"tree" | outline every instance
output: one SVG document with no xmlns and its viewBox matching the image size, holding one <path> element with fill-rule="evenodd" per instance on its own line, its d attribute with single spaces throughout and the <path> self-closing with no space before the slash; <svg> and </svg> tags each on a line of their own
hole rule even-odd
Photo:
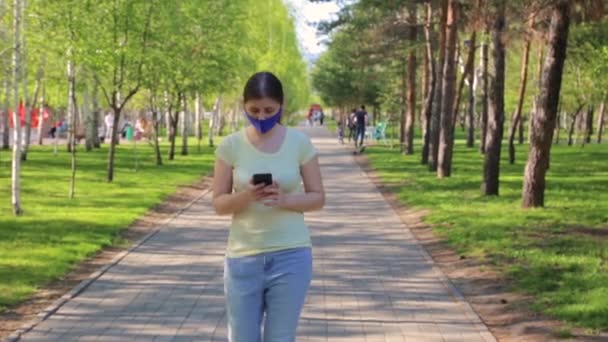
<svg viewBox="0 0 608 342">
<path fill-rule="evenodd" d="M 20 108 L 19 86 L 20 84 L 20 65 L 21 61 L 20 50 L 21 39 L 20 34 L 20 23 L 22 11 L 21 0 L 13 0 L 14 19 L 14 37 L 13 60 L 13 119 L 14 127 L 13 142 L 12 173 L 11 182 L 12 198 L 13 214 L 17 216 L 22 215 L 23 211 L 21 208 L 20 193 L 20 174 L 21 152 L 21 129 L 19 112 Z"/>
<path fill-rule="evenodd" d="M 559 101 L 563 68 L 566 55 L 570 17 L 570 0 L 560 0 L 553 3 L 548 43 L 548 48 L 544 62 L 540 93 L 537 103 L 536 110 L 532 119 L 531 144 L 524 175 L 524 182 L 522 194 L 523 199 L 522 204 L 524 208 L 544 206 L 545 177 L 549 164 L 549 159 L 557 109 Z"/>
<path fill-rule="evenodd" d="M 504 121 L 504 93 L 505 71 L 505 49 L 504 42 L 502 38 L 505 28 L 505 2 L 499 1 L 496 5 L 496 12 L 491 31 L 492 49 L 494 64 L 490 88 L 488 122 L 484 161 L 484 177 L 482 185 L 482 194 L 487 195 L 499 195 L 499 184 L 500 160 Z"/>
<path fill-rule="evenodd" d="M 448 8 L 448 0 L 441 0 L 441 15 L 439 27 L 439 56 L 437 62 L 436 74 L 435 78 L 436 82 L 433 103 L 433 108 L 431 116 L 429 153 L 429 170 L 437 172 L 440 137 L 440 130 L 443 90 L 444 89 L 443 84 L 444 77 L 443 77 L 445 58 L 446 34 L 446 24 Z"/>
<path fill-rule="evenodd" d="M 450 0 L 448 7 L 446 26 L 445 61 L 443 68 L 442 97 L 441 110 L 442 115 L 441 120 L 439 149 L 438 154 L 437 176 L 440 178 L 448 177 L 451 175 L 452 153 L 454 140 L 453 121 L 454 104 L 455 96 L 456 74 L 455 56 L 458 27 L 457 27 L 459 4 L 457 0 Z"/>
<path fill-rule="evenodd" d="M 414 130 L 416 106 L 416 94 L 415 90 L 416 84 L 416 50 L 412 47 L 409 52 L 408 60 L 407 83 L 407 113 L 405 127 L 405 146 L 404 153 L 410 155 L 414 153 Z M 417 12 L 415 3 L 411 3 L 408 8 L 410 29 L 408 37 L 413 47 L 415 46 L 417 38 L 417 24 L 416 20 Z"/>
<path fill-rule="evenodd" d="M 515 136 L 518 127 L 520 127 L 520 121 L 522 121 L 522 115 L 524 99 L 526 90 L 528 71 L 529 55 L 531 44 L 531 33 L 534 23 L 534 18 L 532 15 L 529 19 L 529 28 L 525 35 L 521 71 L 521 77 L 517 107 L 511 121 L 508 140 L 509 150 L 509 163 L 514 165 L 515 159 L 515 148 L 514 144 Z"/>
</svg>

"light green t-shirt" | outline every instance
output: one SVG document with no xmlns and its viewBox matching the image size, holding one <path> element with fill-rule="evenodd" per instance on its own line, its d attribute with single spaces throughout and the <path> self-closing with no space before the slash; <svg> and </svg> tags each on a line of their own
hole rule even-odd
<svg viewBox="0 0 608 342">
<path fill-rule="evenodd" d="M 286 136 L 279 150 L 274 153 L 266 153 L 259 150 L 252 144 L 247 137 L 244 129 L 225 137 L 216 150 L 216 156 L 233 168 L 233 187 L 237 192 L 246 190 L 254 173 L 271 173 L 274 180 L 278 182 L 283 192 L 287 194 L 292 193 L 303 192 L 302 180 L 300 170 L 300 166 L 308 162 L 316 155 L 316 151 L 307 135 L 295 129 L 287 128 Z M 310 234 L 302 213 L 284 209 L 268 207 L 260 202 L 255 202 L 238 214 L 233 215 L 228 242 L 227 257 L 240 257 L 291 248 L 311 246 Z"/>
</svg>

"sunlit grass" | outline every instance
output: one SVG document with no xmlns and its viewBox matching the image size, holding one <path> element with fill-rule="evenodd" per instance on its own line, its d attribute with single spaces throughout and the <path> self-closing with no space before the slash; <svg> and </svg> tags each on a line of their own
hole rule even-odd
<svg viewBox="0 0 608 342">
<path fill-rule="evenodd" d="M 527 157 L 527 146 L 518 146 L 517 165 L 509 165 L 505 160 L 507 153 L 505 148 L 502 154 L 499 197 L 482 197 L 480 191 L 482 176 L 483 159 L 477 148 L 467 149 L 463 140 L 458 140 L 455 147 L 452 178 L 439 179 L 424 166 L 420 165 L 419 149 L 414 156 L 403 156 L 394 149 L 379 146 L 368 148 L 371 163 L 403 203 L 410 207 L 431 209 L 425 220 L 434 225 L 436 231 L 461 254 L 484 259 L 498 266 L 516 284 L 517 289 L 534 295 L 533 308 L 577 325 L 593 329 L 608 329 L 608 228 L 608 146 L 594 144 L 583 147 L 558 145 L 553 147 L 545 194 L 546 209 L 521 209 L 521 198 L 524 164 Z"/>
<path fill-rule="evenodd" d="M 139 217 L 176 190 L 178 186 L 193 183 L 211 170 L 213 161 L 213 149 L 205 146 L 199 154 L 194 138 L 189 141 L 190 147 L 188 156 L 181 156 L 181 138 L 177 141 L 175 161 L 167 161 L 168 145 L 162 144 L 163 166 L 156 167 L 153 147 L 142 141 L 137 146 L 138 172 L 135 171 L 135 152 L 133 143 L 119 144 L 116 156 L 114 182 L 106 183 L 107 145 L 97 150 L 86 152 L 80 147 L 77 154 L 76 195 L 72 201 L 68 199 L 71 159 L 64 146 L 60 146 L 58 156 L 54 157 L 52 146 L 32 146 L 27 162 L 22 163 L 21 204 L 25 214 L 17 218 L 12 215 L 10 191 L 10 154 L 6 151 L 0 151 L 0 192 L 2 200 L 0 204 L 0 311 L 32 294 L 38 287 L 65 274 L 75 264 L 104 247 L 117 243 L 118 233 Z"/>
</svg>

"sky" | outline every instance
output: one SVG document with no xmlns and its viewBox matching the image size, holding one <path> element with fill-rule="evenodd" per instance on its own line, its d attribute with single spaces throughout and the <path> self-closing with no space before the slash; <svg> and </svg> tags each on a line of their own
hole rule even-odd
<svg viewBox="0 0 608 342">
<path fill-rule="evenodd" d="M 283 0 L 288 4 L 295 9 L 296 17 L 296 28 L 301 43 L 305 51 L 305 57 L 308 59 L 314 58 L 323 52 L 326 48 L 319 42 L 325 37 L 317 36 L 317 31 L 313 24 L 325 20 L 331 19 L 339 9 L 338 5 L 334 2 L 312 3 L 308 0 Z"/>
</svg>

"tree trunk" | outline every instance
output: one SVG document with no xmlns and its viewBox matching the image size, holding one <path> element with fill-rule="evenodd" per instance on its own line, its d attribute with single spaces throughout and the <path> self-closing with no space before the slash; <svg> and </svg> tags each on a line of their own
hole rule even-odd
<svg viewBox="0 0 608 342">
<path fill-rule="evenodd" d="M 581 104 L 577 109 L 571 116 L 571 120 L 568 131 L 568 138 L 567 145 L 572 147 L 573 143 L 573 136 L 575 131 L 577 120 L 579 115 L 582 111 L 584 104 Z"/>
<path fill-rule="evenodd" d="M 168 94 L 165 90 L 164 95 L 165 111 L 164 115 L 166 132 L 165 133 L 168 140 L 170 140 L 171 139 L 170 128 L 172 124 L 172 118 L 169 101 Z"/>
<path fill-rule="evenodd" d="M 536 105 L 537 105 L 541 87 L 541 81 L 543 69 L 544 54 L 544 50 L 542 44 L 539 44 L 538 56 L 537 79 L 537 94 L 534 99 L 533 110 L 530 115 L 528 119 L 528 143 L 531 144 L 531 138 L 533 121 L 533 117 L 537 111 Z"/>
<path fill-rule="evenodd" d="M 215 103 L 212 110 L 212 114 L 209 123 L 209 146 L 212 147 L 214 146 L 214 133 L 218 116 L 219 108 L 221 104 L 221 100 L 222 96 L 220 94 L 216 99 Z"/>
<path fill-rule="evenodd" d="M 101 148 L 101 143 L 99 135 L 99 131 L 101 111 L 99 105 L 98 90 L 98 86 L 96 82 L 93 82 L 92 99 L 92 105 L 93 119 L 94 131 L 93 148 Z"/>
<path fill-rule="evenodd" d="M 71 152 L 71 174 L 70 181 L 69 198 L 73 199 L 75 195 L 75 185 L 76 163 L 76 121 L 76 112 L 77 108 L 76 99 L 76 85 L 74 63 L 72 56 L 72 48 L 70 47 L 68 51 L 68 61 L 67 70 L 69 86 L 68 87 L 68 116 L 70 119 L 68 131 L 69 140 L 68 141 L 69 146 L 67 150 Z"/>
<path fill-rule="evenodd" d="M 23 61 L 21 70 L 22 74 L 21 83 L 23 90 L 23 104 L 25 112 L 25 117 L 24 134 L 21 157 L 23 161 L 27 160 L 27 154 L 31 138 L 31 132 L 32 114 L 31 110 L 32 106 L 29 96 L 28 87 L 27 53 L 25 36 L 26 22 L 26 16 L 23 15 L 27 6 L 27 0 L 21 0 L 21 11 L 22 15 L 21 20 L 22 29 L 21 40 L 21 47 L 22 55 L 21 60 Z"/>
<path fill-rule="evenodd" d="M 432 31 L 432 17 L 433 13 L 432 8 L 432 2 L 427 2 L 427 19 L 425 27 L 425 43 L 426 49 L 425 53 L 426 59 L 425 69 L 429 79 L 427 85 L 428 89 L 426 93 L 423 116 L 424 120 L 423 131 L 423 145 L 421 163 L 424 165 L 429 165 L 430 131 L 432 112 L 432 107 L 435 90 L 435 60 L 433 54 L 432 39 L 431 35 Z"/>
<path fill-rule="evenodd" d="M 182 127 L 182 144 L 181 155 L 185 156 L 188 155 L 188 148 L 189 126 L 190 122 L 189 118 L 187 105 L 187 101 L 185 93 L 184 94 L 183 92 L 181 102 L 182 100 L 182 111 L 183 115 L 182 122 L 183 126 Z"/>
<path fill-rule="evenodd" d="M 405 155 L 405 139 L 406 131 L 405 133 L 406 113 L 406 107 L 407 103 L 406 92 L 406 82 L 407 77 L 405 68 L 405 64 L 401 74 L 401 97 L 400 118 L 399 122 L 400 128 L 399 143 L 400 147 L 400 151 Z"/>
<path fill-rule="evenodd" d="M 594 110 L 593 106 L 589 106 L 587 113 L 586 111 L 585 120 L 585 131 L 584 144 L 588 144 L 591 143 L 591 137 L 593 133 L 593 122 Z"/>
<path fill-rule="evenodd" d="M 108 155 L 108 167 L 107 182 L 113 182 L 114 164 L 114 158 L 119 137 L 118 132 L 118 128 L 120 120 L 121 108 L 117 104 L 119 100 L 117 99 L 118 93 L 113 93 L 112 108 L 114 115 L 114 122 L 112 127 L 111 138 Z"/>
<path fill-rule="evenodd" d="M 570 0 L 558 0 L 552 6 L 552 14 L 549 35 L 549 41 L 547 55 L 544 63 L 537 109 L 534 115 L 531 136 L 531 145 L 527 164 L 525 169 L 523 191 L 523 207 L 540 207 L 544 206 L 545 175 L 548 168 L 552 138 L 561 87 L 563 67 L 566 55 L 569 24 Z"/>
<path fill-rule="evenodd" d="M 95 133 L 93 129 L 94 129 L 93 112 L 90 107 L 90 103 L 89 84 L 86 84 L 85 88 L 83 91 L 83 107 L 82 107 L 84 115 L 85 121 L 85 129 L 86 127 L 85 136 L 85 147 L 86 151 L 90 151 L 93 149 Z"/>
<path fill-rule="evenodd" d="M 555 136 L 554 143 L 555 145 L 559 144 L 560 140 L 560 135 L 561 127 L 560 123 L 561 117 L 563 114 L 558 110 L 556 119 L 555 132 Z"/>
<path fill-rule="evenodd" d="M 160 150 L 159 137 L 159 132 L 160 120 L 159 116 L 158 109 L 154 107 L 152 112 L 153 116 L 153 137 L 155 156 L 156 161 L 156 165 L 159 166 L 163 165 L 162 159 L 162 155 Z"/>
<path fill-rule="evenodd" d="M 409 32 L 409 36 L 408 38 L 411 44 L 408 60 L 407 89 L 407 98 L 408 102 L 405 129 L 405 154 L 410 155 L 414 153 L 414 131 L 416 107 L 416 93 L 415 88 L 416 84 L 416 51 L 414 48 L 417 38 L 417 23 L 416 19 L 417 15 L 416 11 L 417 5 L 413 2 L 408 8 L 410 25 Z"/>
<path fill-rule="evenodd" d="M 602 142 L 602 137 L 604 126 L 605 105 L 604 99 L 601 103 L 598 116 L 597 127 L 597 142 L 598 144 Z"/>
<path fill-rule="evenodd" d="M 4 128 L 2 136 L 2 149 L 8 150 L 10 143 L 9 144 L 10 138 L 9 133 L 10 129 L 9 122 L 9 111 L 10 103 L 11 87 L 10 82 L 11 72 L 11 68 L 7 66 L 4 84 L 5 90 L 5 99 L 3 111 L 3 116 L 2 125 Z"/>
<path fill-rule="evenodd" d="M 21 132 L 19 112 L 20 100 L 19 102 L 20 68 L 20 28 L 21 9 L 20 0 L 13 0 L 14 8 L 14 37 L 13 60 L 13 120 L 14 124 L 13 145 L 13 151 L 11 173 L 11 184 L 13 215 L 20 216 L 23 212 L 21 208 L 20 195 L 20 188 L 21 138 Z"/>
<path fill-rule="evenodd" d="M 475 111 L 476 103 L 475 92 L 476 94 L 477 76 L 472 64 L 471 70 L 468 81 L 469 85 L 468 94 L 467 117 L 467 141 L 466 146 L 470 148 L 474 147 L 475 135 L 475 119 L 476 115 Z M 474 64 L 474 56 L 473 58 L 473 63 Z"/>
<path fill-rule="evenodd" d="M 508 141 L 509 147 L 509 163 L 514 165 L 515 159 L 515 148 L 514 143 L 515 135 L 520 124 L 523 106 L 527 82 L 528 67 L 529 61 L 529 53 L 531 44 L 530 39 L 526 39 L 524 46 L 522 62 L 520 82 L 519 93 L 519 97 L 515 113 L 514 113 L 510 128 Z M 533 24 L 530 24 L 531 27 Z"/>
<path fill-rule="evenodd" d="M 465 81 L 469 79 L 469 75 L 472 75 L 474 67 L 474 58 L 476 39 L 476 31 L 473 31 L 471 35 L 470 41 L 469 52 L 459 84 L 458 91 L 456 97 L 453 113 L 453 122 L 452 126 L 455 126 L 457 121 L 462 95 L 465 83 Z"/>
<path fill-rule="evenodd" d="M 437 176 L 442 178 L 451 176 L 451 169 L 454 140 L 453 120 L 455 91 L 456 83 L 456 62 L 454 57 L 456 45 L 457 34 L 458 10 L 459 4 L 457 0 L 450 0 L 446 24 L 446 52 L 443 76 L 443 94 L 441 110 L 443 114 L 441 118 L 440 142 L 439 146 Z"/>
<path fill-rule="evenodd" d="M 518 128 L 518 144 L 521 145 L 524 143 L 524 122 L 528 122 L 527 116 L 523 115 L 523 112 L 522 115 L 519 121 Z"/>
<path fill-rule="evenodd" d="M 482 87 L 482 94 L 481 98 L 482 104 L 482 109 L 480 117 L 480 152 L 485 155 L 486 147 L 487 128 L 488 118 L 488 90 L 489 86 L 488 73 L 488 44 L 485 38 L 481 45 L 481 57 L 480 59 L 482 75 L 481 77 Z M 489 36 L 489 32 L 486 30 L 486 36 Z"/>
<path fill-rule="evenodd" d="M 433 172 L 437 171 L 440 135 L 441 109 L 443 85 L 443 69 L 445 58 L 445 53 L 446 37 L 445 26 L 448 8 L 448 0 L 441 0 L 441 17 L 439 27 L 439 57 L 436 65 L 435 90 L 433 98 L 430 132 L 430 141 L 429 170 Z"/>
<path fill-rule="evenodd" d="M 181 92 L 178 92 L 177 100 L 175 100 L 176 104 L 174 111 L 174 115 L 171 116 L 170 124 L 169 129 L 169 136 L 170 144 L 169 155 L 168 160 L 174 160 L 175 152 L 175 144 L 178 128 L 179 119 L 181 108 Z"/>
<path fill-rule="evenodd" d="M 45 133 L 43 129 L 44 125 L 45 102 L 46 100 L 46 83 L 44 78 L 44 74 L 42 75 L 41 84 L 41 95 L 39 103 L 39 112 L 38 110 L 39 115 L 38 136 L 38 145 L 43 145 L 43 138 Z M 53 123 L 52 122 L 52 120 L 49 116 L 49 122 Z"/>
<path fill-rule="evenodd" d="M 492 195 L 499 195 L 499 179 L 501 147 L 503 135 L 504 119 L 504 93 L 505 71 L 505 48 L 503 38 L 505 27 L 505 2 L 497 2 L 497 14 L 493 24 L 491 35 L 492 43 L 492 48 L 494 64 L 489 97 L 488 129 L 486 140 L 486 148 L 484 160 L 484 179 L 482 185 L 482 194 L 487 196 Z"/>
<path fill-rule="evenodd" d="M 197 92 L 195 96 L 195 104 L 194 102 L 195 110 L 195 133 L 197 140 L 197 152 L 200 153 L 201 151 L 202 129 L 202 122 L 201 117 L 202 119 L 201 106 L 201 101 L 200 94 Z"/>
</svg>

